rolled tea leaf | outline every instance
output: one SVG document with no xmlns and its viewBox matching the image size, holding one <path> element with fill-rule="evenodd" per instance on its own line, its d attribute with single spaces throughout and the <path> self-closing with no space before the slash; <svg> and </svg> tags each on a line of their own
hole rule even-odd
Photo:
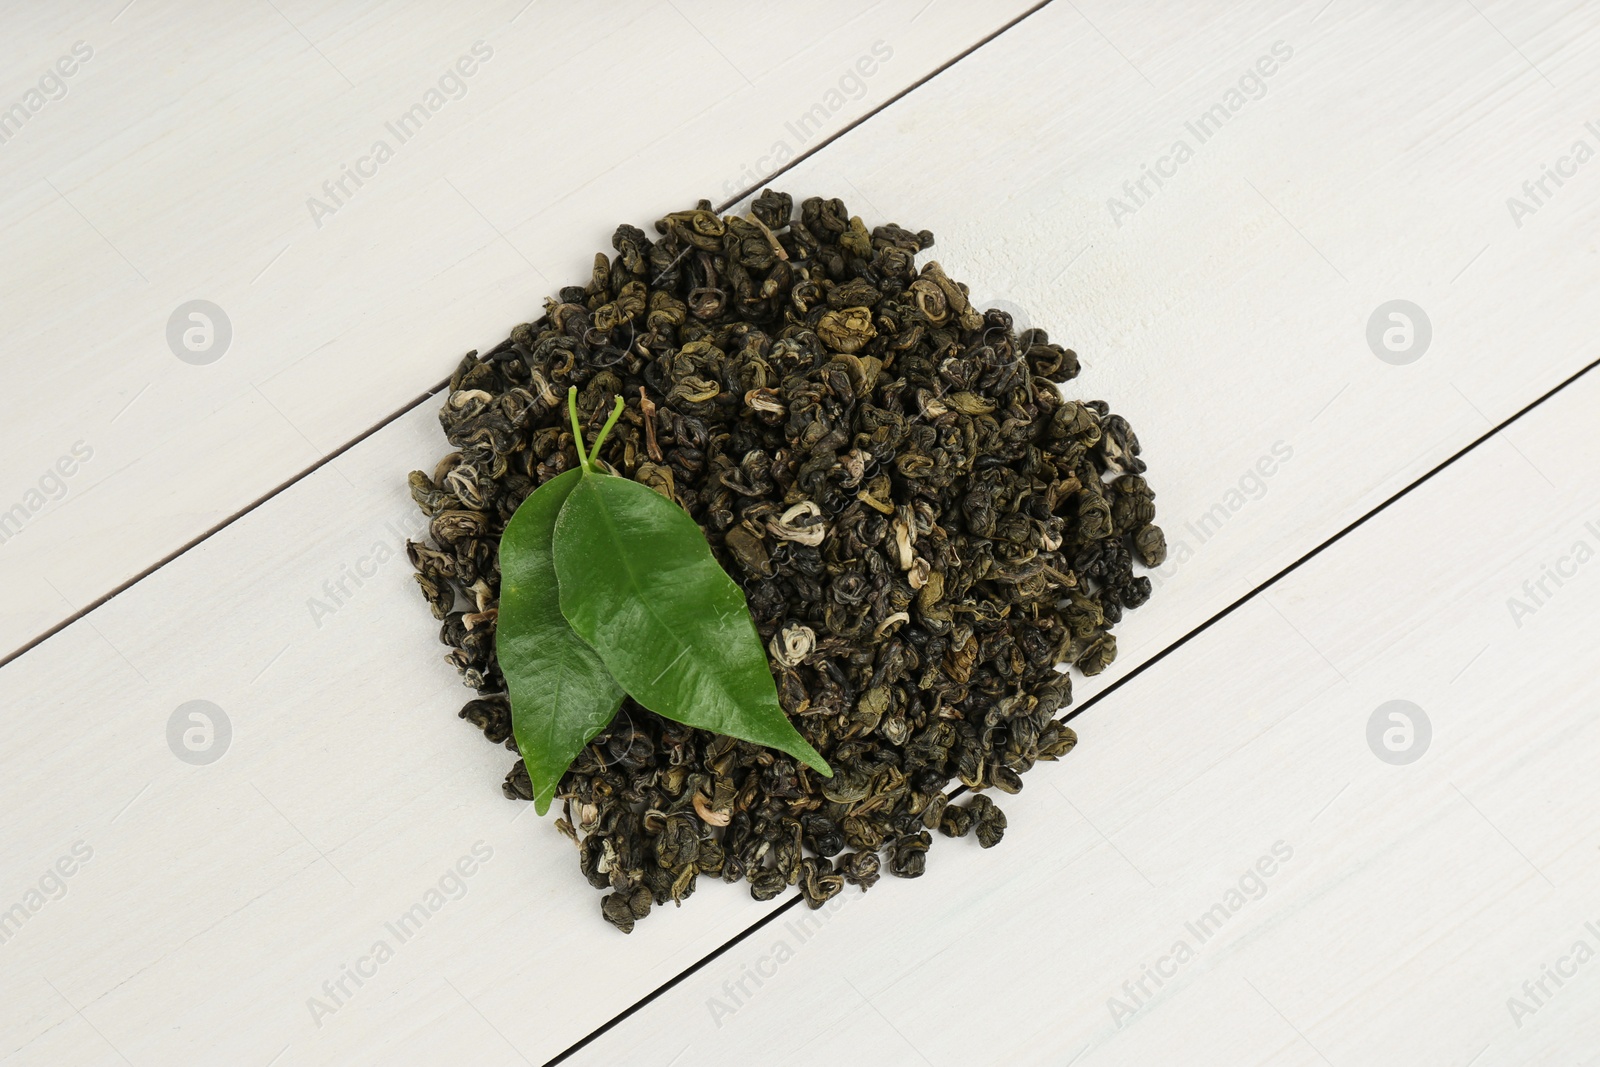
<svg viewBox="0 0 1600 1067">
<path fill-rule="evenodd" d="M 567 499 L 557 519 L 554 537 L 555 568 L 561 593 L 561 611 L 578 635 L 598 652 L 606 667 L 634 700 L 667 719 L 784 751 L 831 777 L 831 769 L 788 720 L 779 703 L 765 653 L 741 590 L 718 565 L 700 528 L 681 508 L 646 486 L 625 478 L 586 473 Z"/>
<path fill-rule="evenodd" d="M 545 814 L 562 775 L 587 743 L 611 722 L 625 695 L 597 653 L 575 633 L 561 612 L 551 541 L 558 513 L 584 475 L 582 469 L 573 469 L 542 485 L 522 503 L 506 527 L 500 543 L 501 593 L 497 623 L 496 652 L 510 695 L 513 733 L 527 769 L 538 814 Z"/>
</svg>

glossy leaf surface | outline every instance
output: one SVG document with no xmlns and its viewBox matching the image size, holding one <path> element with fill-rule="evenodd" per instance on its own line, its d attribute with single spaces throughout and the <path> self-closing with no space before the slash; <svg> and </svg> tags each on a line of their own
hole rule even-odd
<svg viewBox="0 0 1600 1067">
<path fill-rule="evenodd" d="M 585 476 L 576 468 L 541 486 L 523 502 L 507 526 L 500 543 L 501 589 L 495 651 L 509 690 L 514 737 L 527 768 L 538 814 L 547 812 L 561 776 L 586 744 L 612 721 L 625 694 L 594 649 L 577 635 L 562 614 L 551 541 L 559 512 Z"/>
<path fill-rule="evenodd" d="M 826 762 L 794 728 L 780 706 L 766 656 L 741 590 L 717 563 L 701 529 L 680 507 L 642 484 L 614 476 L 588 472 L 571 491 L 555 523 L 554 558 L 562 614 L 634 700 L 665 718 L 781 750 L 831 776 Z"/>
</svg>

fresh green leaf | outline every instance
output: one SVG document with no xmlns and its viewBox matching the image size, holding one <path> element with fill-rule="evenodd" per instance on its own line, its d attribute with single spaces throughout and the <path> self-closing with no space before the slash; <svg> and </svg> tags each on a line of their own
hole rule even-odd
<svg viewBox="0 0 1600 1067">
<path fill-rule="evenodd" d="M 587 743 L 610 723 L 626 693 L 666 718 L 785 751 L 831 776 L 827 764 L 793 727 L 781 708 L 763 650 L 741 591 L 718 566 L 698 526 L 679 507 L 640 484 L 597 471 L 599 450 L 625 407 L 620 397 L 590 449 L 585 450 L 574 388 L 567 395 L 580 467 L 555 478 L 528 497 L 509 523 L 500 544 L 502 582 L 496 652 L 509 689 L 514 733 L 533 787 L 537 812 L 546 813 L 562 775 Z"/>
<path fill-rule="evenodd" d="M 625 694 L 595 651 L 574 632 L 561 612 L 551 539 L 559 511 L 585 476 L 582 469 L 573 469 L 542 485 L 522 503 L 508 524 L 500 542 L 501 590 L 497 628 L 497 659 L 506 678 L 511 703 L 513 732 L 528 772 L 538 813 L 546 814 L 561 776 L 587 743 L 611 722 Z"/>
<path fill-rule="evenodd" d="M 795 729 L 781 708 L 765 654 L 741 590 L 718 565 L 700 528 L 681 508 L 642 484 L 623 478 L 585 471 L 556 518 L 553 546 L 562 614 L 581 638 L 597 652 L 611 674 L 637 702 L 668 719 L 784 751 L 831 777 L 829 766 Z"/>
</svg>

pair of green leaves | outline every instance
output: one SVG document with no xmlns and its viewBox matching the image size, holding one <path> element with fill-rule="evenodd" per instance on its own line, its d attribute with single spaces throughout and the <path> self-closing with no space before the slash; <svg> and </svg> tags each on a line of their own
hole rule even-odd
<svg viewBox="0 0 1600 1067">
<path fill-rule="evenodd" d="M 829 766 L 792 726 L 780 705 L 765 654 L 741 590 L 718 565 L 699 526 L 674 503 L 642 484 L 596 470 L 594 457 L 624 408 L 621 397 L 587 455 L 584 450 L 573 388 L 568 398 L 580 465 L 541 486 L 517 509 L 500 543 L 501 593 L 497 625 L 497 657 L 508 684 L 514 735 L 528 771 L 538 813 L 546 813 L 563 774 L 586 744 L 610 723 L 626 694 L 664 718 L 781 750 L 831 777 Z"/>
</svg>

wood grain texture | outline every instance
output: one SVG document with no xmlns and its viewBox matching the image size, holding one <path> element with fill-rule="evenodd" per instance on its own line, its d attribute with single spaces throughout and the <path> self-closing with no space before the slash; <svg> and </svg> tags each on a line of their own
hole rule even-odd
<svg viewBox="0 0 1600 1067">
<path fill-rule="evenodd" d="M 1582 664 L 1588 618 L 1577 581 L 1516 630 L 1503 602 L 1574 534 L 1594 449 L 1589 384 L 1505 434 L 1081 719 L 1086 745 L 1008 804 L 1008 840 L 989 854 L 941 841 L 924 879 L 855 896 L 720 1030 L 704 1002 L 766 951 L 759 934 L 592 1047 L 585 1061 L 702 1062 L 771 1052 L 833 1010 L 844 1020 L 795 1054 L 890 1062 L 1043 1062 L 1168 1060 L 1205 1038 L 1203 1062 L 1323 1062 L 1295 1028 L 1335 1063 L 1466 1063 L 1567 1062 L 1595 1039 L 1578 980 L 1517 1030 L 1504 1001 L 1581 931 L 1595 876 Z M 983 302 L 1011 301 L 1086 357 L 1074 394 L 1106 398 L 1141 431 L 1163 522 L 1190 553 L 1162 570 L 1157 597 L 1118 628 L 1122 659 L 1078 697 L 1103 689 L 1590 358 L 1580 298 L 1593 289 L 1594 200 L 1579 175 L 1516 228 L 1503 201 L 1582 132 L 1594 37 L 1581 10 L 1244 8 L 1200 17 L 1056 4 L 844 137 L 777 184 L 796 193 L 838 192 L 865 216 L 935 229 L 938 259 Z M 3 908 L 81 839 L 95 855 L 5 943 L 0 1048 L 19 1063 L 126 1058 L 296 1063 L 547 1059 L 771 910 L 717 884 L 623 939 L 603 924 L 566 841 L 495 788 L 509 761 L 450 715 L 462 698 L 398 557 L 356 585 L 346 576 L 415 529 L 402 475 L 444 451 L 431 410 L 417 410 L 0 672 L 15 723 L 0 762 L 0 800 L 9 810 Z M 1121 1032 L 1105 1006 L 1280 838 L 1296 851 L 1266 890 Z M 1143 207 L 1117 225 L 1104 204 L 1281 39 L 1295 54 Z M 353 965 L 481 839 L 494 856 L 318 1025 L 306 1003 Z M 1380 765 L 1364 746 L 1366 716 L 1399 695 L 1433 715 L 1436 752 L 1408 769 Z M 168 717 L 197 697 L 222 706 L 235 729 L 229 754 L 206 768 L 182 765 L 166 748 Z M 1416 364 L 1390 367 L 1366 349 L 1367 316 L 1397 296 L 1427 309 L 1435 340 Z M 565 278 L 613 218 L 575 203 L 545 224 Z M 505 263 L 506 308 L 525 306 L 528 275 Z M 103 546 L 113 511 L 61 538 Z M 324 581 L 348 588 L 336 613 L 312 616 Z"/>
<path fill-rule="evenodd" d="M 815 913 L 796 908 L 573 1058 L 575 1063 L 666 1062 L 661 1050 L 690 1046 L 683 1062 L 1041 1063 L 1574 1064 L 1600 1045 L 1596 963 L 1600 934 L 1596 761 L 1600 759 L 1600 686 L 1589 650 L 1600 631 L 1600 438 L 1589 428 L 1600 382 L 1593 374 L 1339 543 L 1078 722 L 1084 743 L 1060 765 L 1037 768 L 1018 797 L 1000 799 L 1011 821 L 1004 842 L 985 853 L 973 841 L 937 842 L 920 885 L 886 881 L 864 897 L 842 896 Z M 1395 698 L 1420 706 L 1433 735 L 1415 763 L 1391 766 L 1368 747 L 1368 718 Z M 1527 594 L 1549 569 L 1567 577 Z"/>
<path fill-rule="evenodd" d="M 1575 182 L 1517 229 L 1504 203 L 1538 164 L 1511 168 L 1504 159 L 1552 160 L 1585 131 L 1580 88 L 1555 93 L 1472 11 L 1395 19 L 1375 10 L 1334 13 L 1249 7 L 1213 23 L 1097 12 L 1053 5 L 1027 21 L 1028 33 L 1009 35 L 784 176 L 789 188 L 850 188 L 874 214 L 933 229 L 940 241 L 931 254 L 972 287 L 975 303 L 1006 303 L 1080 352 L 1086 368 L 1068 395 L 1106 399 L 1139 430 L 1173 555 L 1156 577 L 1164 610 L 1134 612 L 1119 631 L 1126 646 L 1164 645 L 1223 603 L 1222 589 L 1240 595 L 1597 356 L 1577 308 L 1595 284 L 1596 199 Z M 1216 101 L 1279 40 L 1296 50 L 1243 109 L 1133 215 L 1113 223 L 1105 203 L 1186 132 L 1185 123 Z M 1397 367 L 1376 359 L 1364 336 L 1373 311 L 1396 297 L 1420 304 L 1432 320 L 1433 341 L 1420 361 Z M 1373 83 L 1397 104 L 1374 111 Z M 910 160 L 938 160 L 906 179 Z M 1575 48 L 1597 36 L 1574 25 Z"/>
<path fill-rule="evenodd" d="M 438 383 L 467 349 L 491 347 L 562 285 L 584 278 L 619 220 L 643 225 L 704 195 L 720 202 L 869 111 L 1028 8 L 1024 0 L 965 5 L 892 0 L 863 10 L 842 0 L 811 2 L 779 21 L 748 5 L 602 2 L 583 5 L 476 0 L 444 10 L 276 3 L 219 9 L 171 0 L 142 0 L 123 11 L 74 9 L 26 17 L 26 34 L 8 41 L 1 107 L 20 99 L 79 40 L 92 55 L 0 148 L 0 280 L 8 311 L 0 373 L 1 516 L 18 504 L 26 510 L 0 528 L 0 655 L 4 655 L 294 476 Z M 232 341 L 213 364 L 193 367 L 168 350 L 168 318 L 194 298 L 215 303 L 231 323 Z M 78 442 L 93 455 L 58 486 L 49 471 Z"/>
</svg>

